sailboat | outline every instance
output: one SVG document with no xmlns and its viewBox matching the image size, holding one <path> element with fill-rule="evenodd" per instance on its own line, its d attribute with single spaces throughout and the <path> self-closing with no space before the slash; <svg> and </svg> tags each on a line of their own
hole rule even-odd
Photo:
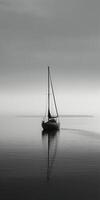
<svg viewBox="0 0 100 200">
<path fill-rule="evenodd" d="M 43 130 L 48 130 L 46 131 L 53 130 L 58 130 L 60 129 L 60 125 L 58 111 L 57 107 L 56 102 L 54 91 L 50 72 L 50 68 L 48 65 L 48 108 L 47 119 L 44 119 L 42 122 L 42 126 Z M 53 100 L 56 114 L 55 115 L 55 116 L 51 114 L 51 95 L 50 91 L 52 92 Z"/>
</svg>

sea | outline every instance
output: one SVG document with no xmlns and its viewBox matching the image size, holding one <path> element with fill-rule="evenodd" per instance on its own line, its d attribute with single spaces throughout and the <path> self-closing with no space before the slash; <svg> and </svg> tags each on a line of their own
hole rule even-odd
<svg viewBox="0 0 100 200">
<path fill-rule="evenodd" d="M 43 131 L 41 125 L 42 117 L 28 116 L 9 116 L 5 117 L 0 117 L 0 200 L 58 200 L 100 200 L 100 116 L 60 116 L 60 125 L 61 127 L 59 131 L 55 132 L 48 133 Z"/>
</svg>

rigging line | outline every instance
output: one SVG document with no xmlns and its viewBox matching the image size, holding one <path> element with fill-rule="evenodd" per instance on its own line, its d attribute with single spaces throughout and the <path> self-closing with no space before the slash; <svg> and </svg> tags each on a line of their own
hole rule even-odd
<svg viewBox="0 0 100 200">
<path fill-rule="evenodd" d="M 52 85 L 51 75 L 49 71 L 50 83 L 51 81 L 51 87 L 53 95 L 55 107 L 57 115 L 57 118 L 59 116 L 58 113 L 56 102 L 55 95 L 54 94 L 53 83 Z"/>
</svg>

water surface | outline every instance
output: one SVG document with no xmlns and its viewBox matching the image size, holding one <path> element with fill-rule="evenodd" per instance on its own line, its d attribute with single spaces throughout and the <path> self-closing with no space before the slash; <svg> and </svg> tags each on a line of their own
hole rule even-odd
<svg viewBox="0 0 100 200">
<path fill-rule="evenodd" d="M 61 123 L 61 130 L 58 132 L 54 132 L 49 135 L 49 137 L 47 133 L 42 132 L 41 125 L 41 117 L 36 118 L 34 117 L 4 117 L 0 119 L 0 198 L 3 199 L 43 199 L 65 199 L 72 200 L 76 199 L 91 200 L 99 200 L 100 198 L 100 140 L 100 117 L 65 117 L 60 119 Z"/>
</svg>

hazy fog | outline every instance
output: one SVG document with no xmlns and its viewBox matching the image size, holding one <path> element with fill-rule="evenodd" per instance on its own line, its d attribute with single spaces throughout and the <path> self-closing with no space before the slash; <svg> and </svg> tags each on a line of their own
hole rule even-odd
<svg viewBox="0 0 100 200">
<path fill-rule="evenodd" d="M 26 114 L 39 114 L 44 113 L 46 98 L 47 84 L 47 67 L 48 65 L 52 66 L 52 77 L 54 85 L 58 107 L 61 114 L 93 114 L 100 113 L 99 105 L 100 99 L 100 44 L 100 0 L 91 0 L 50 0 L 2 0 L 0 3 L 0 113 L 3 114 L 9 113 Z"/>
</svg>

